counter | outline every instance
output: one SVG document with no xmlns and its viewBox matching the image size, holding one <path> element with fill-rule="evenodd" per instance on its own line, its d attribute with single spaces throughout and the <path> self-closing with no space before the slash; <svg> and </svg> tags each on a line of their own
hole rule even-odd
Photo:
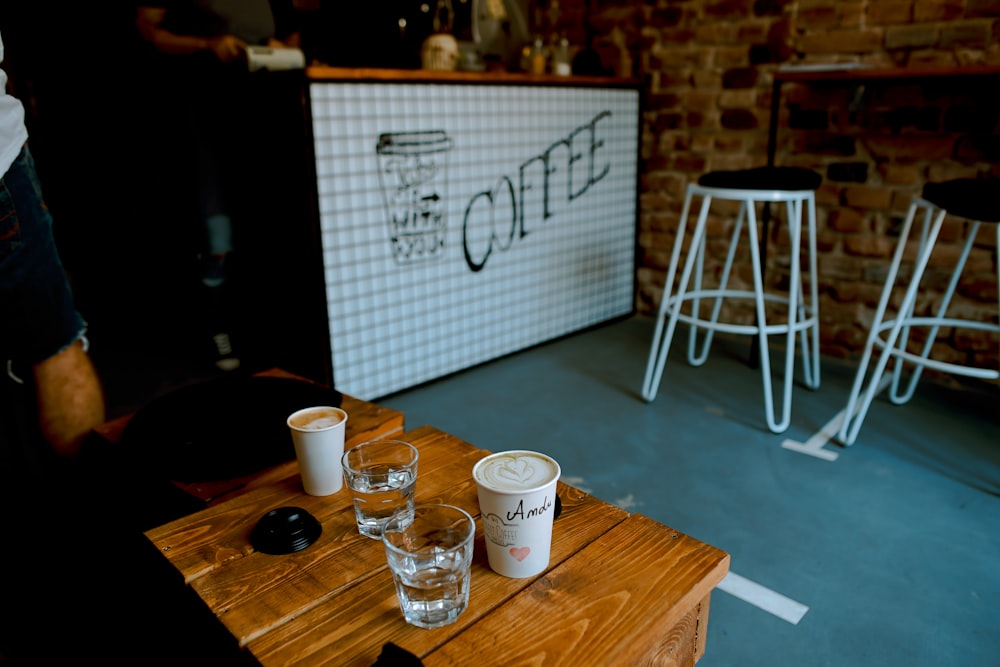
<svg viewBox="0 0 1000 667">
<path fill-rule="evenodd" d="M 632 82 L 615 78 L 311 67 L 306 70 L 306 102 L 314 168 L 316 216 L 325 285 L 332 383 L 340 390 L 366 400 L 382 397 L 633 312 L 637 215 L 639 127 L 639 88 Z"/>
</svg>

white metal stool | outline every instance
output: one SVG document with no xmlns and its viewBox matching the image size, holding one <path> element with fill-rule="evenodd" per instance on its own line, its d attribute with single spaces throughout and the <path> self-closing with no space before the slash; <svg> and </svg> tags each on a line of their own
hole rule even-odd
<svg viewBox="0 0 1000 667">
<path fill-rule="evenodd" d="M 948 317 L 947 312 L 978 232 L 983 223 L 994 223 L 997 248 L 1000 245 L 1000 204 L 1000 181 L 987 179 L 957 179 L 925 185 L 921 197 L 914 198 L 901 231 L 849 398 L 839 433 L 840 440 L 848 446 L 854 443 L 875 396 L 885 386 L 883 378 L 890 360 L 894 360 L 888 396 L 893 404 L 902 405 L 912 398 L 923 369 L 928 368 L 952 374 L 989 380 L 1000 378 L 1000 370 L 931 359 L 931 349 L 941 327 L 976 329 L 1000 333 L 1000 320 L 990 322 Z M 938 307 L 933 315 L 925 316 L 914 313 L 920 285 L 944 220 L 950 214 L 970 221 L 967 238 Z M 923 213 L 918 249 L 907 289 L 894 317 L 886 318 L 888 304 L 897 286 L 897 280 L 905 249 L 919 211 Z M 919 351 L 909 345 L 910 332 L 913 327 L 929 328 L 927 337 Z M 882 350 L 873 369 L 869 368 L 875 346 Z M 907 365 L 912 369 L 904 388 L 901 384 Z"/>
<path fill-rule="evenodd" d="M 791 167 L 764 167 L 755 169 L 709 172 L 688 187 L 672 252 L 641 392 L 646 402 L 655 399 L 678 320 L 689 325 L 688 363 L 698 367 L 706 361 L 714 331 L 757 336 L 767 424 L 770 430 L 778 434 L 789 427 L 796 334 L 801 336 L 804 382 L 809 388 L 817 388 L 820 382 L 818 297 L 817 278 L 815 192 L 821 182 L 821 176 L 810 170 Z M 784 203 L 790 238 L 790 280 L 788 292 L 780 294 L 764 291 L 757 207 Z M 731 236 L 725 262 L 717 286 L 703 287 L 704 256 L 706 240 L 705 229 L 712 200 L 740 201 L 740 209 Z M 768 335 L 786 335 L 783 393 L 780 418 L 776 413 L 772 386 Z M 754 290 L 729 289 L 728 283 L 740 237 L 745 228 L 748 238 Z M 721 308 L 725 299 L 754 299 L 756 319 L 754 324 L 739 324 L 719 321 Z M 681 256 L 692 200 L 701 198 L 701 204 L 676 292 L 674 282 Z M 783 321 L 767 322 L 765 302 L 787 304 L 787 316 Z M 807 235 L 808 299 L 803 284 L 801 265 L 802 226 Z M 702 313 L 701 300 L 712 301 L 710 313 Z M 700 351 L 697 346 L 698 330 L 705 329 Z M 683 312 L 684 302 L 690 302 L 690 313 Z"/>
</svg>

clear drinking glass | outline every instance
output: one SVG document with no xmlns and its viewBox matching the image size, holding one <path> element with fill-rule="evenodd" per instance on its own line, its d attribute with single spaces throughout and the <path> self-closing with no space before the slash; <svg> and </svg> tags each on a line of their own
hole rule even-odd
<svg viewBox="0 0 1000 667">
<path fill-rule="evenodd" d="M 471 577 L 471 565 L 474 548 L 475 523 L 471 516 L 462 509 L 447 505 L 425 504 L 399 512 L 385 524 L 382 536 L 388 564 L 393 576 L 400 607 L 407 622 L 420 628 L 435 628 L 454 623 L 468 606 Z"/>
<path fill-rule="evenodd" d="M 376 540 L 380 538 L 383 526 L 397 511 L 413 509 L 419 452 L 412 444 L 398 440 L 374 440 L 357 445 L 344 453 L 342 459 L 344 481 L 352 497 L 359 533 Z"/>
</svg>

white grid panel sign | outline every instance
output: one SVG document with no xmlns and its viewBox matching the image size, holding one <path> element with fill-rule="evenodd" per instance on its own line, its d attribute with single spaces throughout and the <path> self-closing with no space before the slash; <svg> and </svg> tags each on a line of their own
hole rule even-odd
<svg viewBox="0 0 1000 667">
<path fill-rule="evenodd" d="M 370 401 L 625 314 L 632 311 L 634 288 L 638 130 L 638 92 L 631 89 L 487 85 L 312 82 L 310 92 L 317 187 L 334 383 L 339 391 Z"/>
</svg>

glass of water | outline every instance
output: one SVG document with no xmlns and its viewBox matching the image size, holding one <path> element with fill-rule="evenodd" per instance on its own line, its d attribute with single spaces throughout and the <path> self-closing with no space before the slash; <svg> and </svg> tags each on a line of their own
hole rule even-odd
<svg viewBox="0 0 1000 667">
<path fill-rule="evenodd" d="M 389 567 L 392 573 L 399 603 L 406 622 L 421 628 L 435 628 L 454 623 L 468 606 L 474 545 L 475 523 L 471 516 L 462 509 L 447 505 L 423 504 L 397 513 L 385 524 L 382 537 Z"/>
<path fill-rule="evenodd" d="M 358 445 L 345 452 L 341 458 L 344 480 L 353 500 L 358 528 L 361 534 L 374 539 L 381 538 L 383 525 L 399 510 L 412 510 L 414 503 L 414 493 L 417 474 L 418 451 L 412 444 L 398 440 L 373 440 Z"/>
</svg>

